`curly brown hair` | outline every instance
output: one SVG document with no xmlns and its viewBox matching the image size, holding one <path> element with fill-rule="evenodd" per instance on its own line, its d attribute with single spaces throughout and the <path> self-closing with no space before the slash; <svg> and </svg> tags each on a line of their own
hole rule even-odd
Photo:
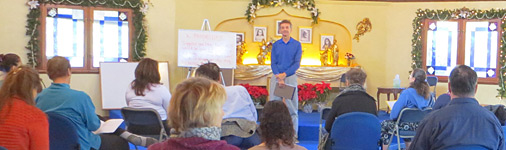
<svg viewBox="0 0 506 150">
<path fill-rule="evenodd" d="M 294 137 L 295 131 L 293 127 L 292 119 L 286 106 L 282 101 L 270 101 L 265 104 L 260 120 L 260 129 L 261 139 L 266 145 L 270 149 L 280 149 L 281 145 L 290 146 L 292 149 L 294 146 Z"/>
</svg>

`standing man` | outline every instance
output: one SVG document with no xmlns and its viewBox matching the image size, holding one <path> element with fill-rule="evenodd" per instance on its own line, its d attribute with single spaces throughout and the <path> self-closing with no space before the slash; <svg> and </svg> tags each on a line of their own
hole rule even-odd
<svg viewBox="0 0 506 150">
<path fill-rule="evenodd" d="M 431 113 L 422 120 L 418 128 L 413 141 L 409 149 L 412 150 L 447 149 L 457 146 L 465 146 L 469 149 L 479 149 L 504 150 L 504 137 L 500 122 L 494 114 L 488 110 L 482 107 L 474 97 L 477 90 L 477 75 L 475 71 L 466 65 L 461 65 L 454 68 L 450 74 L 448 86 L 451 99 L 448 105 Z"/>
<path fill-rule="evenodd" d="M 273 76 L 270 81 L 270 89 L 269 94 L 270 100 L 282 100 L 282 98 L 274 95 L 274 89 L 278 83 L 280 87 L 284 87 L 286 84 L 297 87 L 297 78 L 295 74 L 296 71 L 300 66 L 302 51 L 300 42 L 290 37 L 290 34 L 292 30 L 292 25 L 290 21 L 286 20 L 282 20 L 280 24 L 280 33 L 282 34 L 282 38 L 274 43 L 272 48 L 271 59 L 271 67 L 273 74 Z M 286 99 L 285 102 L 289 110 L 293 123 L 295 131 L 295 135 L 297 138 L 298 128 L 298 95 L 296 91 L 292 99 Z"/>
</svg>

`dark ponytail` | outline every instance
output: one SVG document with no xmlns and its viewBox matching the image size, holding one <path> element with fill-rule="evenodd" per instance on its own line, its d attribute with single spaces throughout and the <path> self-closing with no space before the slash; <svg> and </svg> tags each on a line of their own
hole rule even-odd
<svg viewBox="0 0 506 150">
<path fill-rule="evenodd" d="M 0 54 L 0 70 L 5 72 L 9 72 L 13 65 L 14 66 L 18 66 L 20 62 L 20 58 L 19 56 L 15 54 L 10 53 L 8 54 Z"/>
<path fill-rule="evenodd" d="M 414 88 L 420 96 L 422 96 L 426 99 L 428 99 L 430 96 L 430 89 L 429 84 L 425 81 L 426 79 L 426 72 L 423 70 L 418 68 L 414 70 L 413 71 L 412 76 L 415 80 L 414 82 L 410 83 L 410 88 Z"/>
</svg>

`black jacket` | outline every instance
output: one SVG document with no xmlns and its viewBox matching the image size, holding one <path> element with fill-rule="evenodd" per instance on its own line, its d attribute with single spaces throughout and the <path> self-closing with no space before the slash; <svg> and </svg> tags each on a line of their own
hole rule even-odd
<svg viewBox="0 0 506 150">
<path fill-rule="evenodd" d="M 350 112 L 363 112 L 370 113 L 374 115 L 378 115 L 377 114 L 376 102 L 374 98 L 369 95 L 365 92 L 361 91 L 351 91 L 343 93 L 334 99 L 331 110 L 327 118 L 326 117 L 325 129 L 330 133 L 333 123 L 335 119 L 336 118 L 341 115 Z"/>
</svg>

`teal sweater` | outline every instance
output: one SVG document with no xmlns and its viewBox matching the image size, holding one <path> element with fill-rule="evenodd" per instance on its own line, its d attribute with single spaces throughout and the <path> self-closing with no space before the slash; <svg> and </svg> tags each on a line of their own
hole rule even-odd
<svg viewBox="0 0 506 150">
<path fill-rule="evenodd" d="M 68 84 L 52 83 L 49 87 L 45 89 L 40 93 L 38 95 L 35 100 L 36 102 L 36 106 L 45 112 L 54 112 L 64 116 L 70 120 L 76 127 L 79 138 L 79 142 L 82 150 L 89 150 L 90 148 L 99 149 L 101 141 L 100 136 L 92 133 L 100 127 L 100 121 L 98 117 L 95 112 L 95 108 L 89 96 L 84 92 L 71 89 Z"/>
</svg>

